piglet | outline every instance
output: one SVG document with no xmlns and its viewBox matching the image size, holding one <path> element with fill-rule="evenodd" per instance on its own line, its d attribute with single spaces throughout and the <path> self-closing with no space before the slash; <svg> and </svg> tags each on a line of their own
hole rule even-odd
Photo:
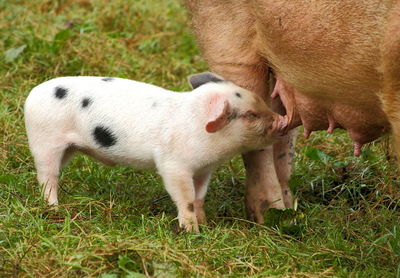
<svg viewBox="0 0 400 278">
<path fill-rule="evenodd" d="M 285 118 L 272 112 L 259 96 L 235 85 L 212 73 L 202 73 L 188 77 L 194 91 L 183 93 L 177 93 L 152 85 L 127 79 L 103 77 L 64 77 L 52 79 L 37 86 L 30 93 L 25 104 L 25 122 L 30 149 L 34 157 L 38 180 L 43 187 L 44 197 L 50 205 L 58 204 L 57 193 L 59 171 L 76 152 L 81 152 L 91 156 L 108 165 L 128 165 L 141 168 L 155 168 L 162 177 L 166 189 L 177 206 L 179 225 L 187 231 L 199 231 L 198 224 L 206 222 L 203 208 L 204 200 L 211 175 L 218 165 L 237 154 L 259 149 L 271 143 L 285 132 L 287 122 Z"/>
</svg>

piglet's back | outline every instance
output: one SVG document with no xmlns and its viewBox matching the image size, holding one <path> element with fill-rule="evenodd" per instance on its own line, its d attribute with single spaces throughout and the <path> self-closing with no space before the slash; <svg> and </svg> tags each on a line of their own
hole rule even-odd
<svg viewBox="0 0 400 278">
<path fill-rule="evenodd" d="M 61 77 L 44 82 L 33 89 L 27 99 L 25 105 L 25 119 L 28 134 L 33 134 L 32 139 L 39 129 L 45 132 L 82 148 L 95 148 L 102 152 L 111 154 L 118 157 L 127 156 L 144 160 L 152 159 L 152 152 L 159 141 L 159 133 L 162 128 L 169 128 L 164 124 L 168 119 L 168 114 L 175 102 L 177 94 L 153 85 L 126 79 L 102 77 Z"/>
</svg>

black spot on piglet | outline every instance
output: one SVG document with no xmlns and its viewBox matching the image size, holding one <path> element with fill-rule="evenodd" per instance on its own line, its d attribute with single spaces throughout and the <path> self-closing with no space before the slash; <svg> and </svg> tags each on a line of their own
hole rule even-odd
<svg viewBox="0 0 400 278">
<path fill-rule="evenodd" d="M 100 145 L 104 147 L 109 147 L 115 145 L 117 140 L 116 136 L 115 136 L 109 128 L 102 126 L 101 127 L 100 125 L 95 127 L 92 133 L 96 142 Z"/>
<path fill-rule="evenodd" d="M 93 101 L 89 98 L 84 98 L 82 101 L 82 107 L 84 108 L 91 104 L 92 102 Z"/>
<path fill-rule="evenodd" d="M 109 82 L 114 80 L 114 78 L 110 77 L 104 77 L 106 78 L 102 78 L 102 81 Z"/>
<path fill-rule="evenodd" d="M 55 90 L 55 97 L 61 99 L 65 97 L 67 95 L 68 89 L 61 87 L 56 87 Z"/>
</svg>

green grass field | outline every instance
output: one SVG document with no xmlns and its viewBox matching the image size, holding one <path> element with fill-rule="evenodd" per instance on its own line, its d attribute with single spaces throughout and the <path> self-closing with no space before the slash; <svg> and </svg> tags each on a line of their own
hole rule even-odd
<svg viewBox="0 0 400 278">
<path fill-rule="evenodd" d="M 267 211 L 267 225 L 258 225 L 246 220 L 243 201 L 245 172 L 239 157 L 222 166 L 214 175 L 206 201 L 206 209 L 209 223 L 200 234 L 177 233 L 176 210 L 156 173 L 123 167 L 109 168 L 83 156 L 77 156 L 64 171 L 61 178 L 60 205 L 58 209 L 46 207 L 41 199 L 32 159 L 28 149 L 23 120 L 23 105 L 28 92 L 39 83 L 57 76 L 80 75 L 116 76 L 144 81 L 175 90 L 188 90 L 186 75 L 207 70 L 207 65 L 199 54 L 182 2 L 170 0 L 145 1 L 63 0 L 0 0 L 0 273 L 0 277 L 254 277 L 400 277 L 400 212 L 398 172 L 386 138 L 366 146 L 360 158 L 352 157 L 352 144 L 345 132 L 336 130 L 332 136 L 323 132 L 313 134 L 308 141 L 299 137 L 291 186 L 298 201 L 297 211 Z"/>
</svg>

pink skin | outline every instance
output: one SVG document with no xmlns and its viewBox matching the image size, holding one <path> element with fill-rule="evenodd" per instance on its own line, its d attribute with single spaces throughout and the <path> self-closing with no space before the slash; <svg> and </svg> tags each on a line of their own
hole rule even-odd
<svg viewBox="0 0 400 278">
<path fill-rule="evenodd" d="M 209 0 L 184 0 L 193 20 L 193 28 L 198 40 L 202 54 L 212 70 L 235 83 L 256 93 L 273 105 L 274 101 L 282 102 L 288 125 L 288 130 L 303 124 L 305 138 L 314 130 L 327 130 L 330 134 L 336 128 L 342 128 L 347 130 L 354 143 L 354 155 L 360 155 L 362 145 L 375 139 L 392 129 L 397 147 L 397 153 L 400 158 L 400 79 L 399 75 L 400 69 L 400 2 L 396 0 L 384 1 L 373 0 L 361 1 L 354 0 L 344 1 L 296 1 L 274 0 L 241 1 Z M 244 157 L 247 171 L 247 198 L 246 202 L 250 218 L 262 223 L 262 211 L 275 199 L 280 197 L 276 190 L 267 192 L 267 187 L 277 187 L 279 171 L 289 168 L 289 162 L 283 166 L 276 163 L 278 158 L 287 156 L 290 144 L 277 143 L 274 147 L 274 158 L 275 164 L 271 163 L 270 148 L 261 153 L 255 152 Z M 269 67 L 274 71 L 278 79 L 272 96 L 273 100 L 269 99 L 268 75 Z"/>
</svg>

